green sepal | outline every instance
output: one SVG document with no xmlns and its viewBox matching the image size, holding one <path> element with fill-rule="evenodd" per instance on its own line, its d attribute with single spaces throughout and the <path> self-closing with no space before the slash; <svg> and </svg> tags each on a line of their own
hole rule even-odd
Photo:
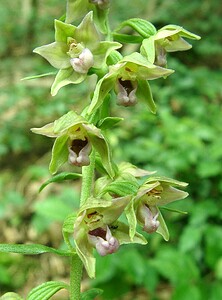
<svg viewBox="0 0 222 300">
<path fill-rule="evenodd" d="M 59 137 L 55 140 L 52 150 L 52 155 L 49 167 L 49 170 L 51 174 L 55 174 L 61 165 L 63 165 L 66 161 L 67 163 L 68 155 L 68 151 L 67 142 L 69 138 L 70 137 L 66 134 Z"/>
<path fill-rule="evenodd" d="M 56 72 L 50 72 L 46 73 L 37 75 L 28 76 L 21 79 L 21 81 L 30 80 L 43 77 L 49 76 L 56 75 Z"/>
<path fill-rule="evenodd" d="M 107 58 L 113 51 L 122 47 L 123 46 L 119 43 L 117 42 L 105 41 L 101 41 L 99 47 L 98 47 L 93 51 L 94 63 L 93 67 L 98 69 L 102 68 L 106 66 L 106 62 Z"/>
<path fill-rule="evenodd" d="M 69 68 L 70 66 L 70 60 L 67 54 L 68 48 L 67 44 L 62 42 L 53 42 L 53 43 L 41 46 L 34 49 L 33 52 L 38 54 L 45 58 L 52 66 L 58 69 L 62 69 Z"/>
<path fill-rule="evenodd" d="M 172 34 L 172 35 L 176 33 L 179 33 L 180 36 L 185 37 L 190 39 L 199 40 L 201 39 L 201 37 L 195 34 L 188 31 L 182 27 L 177 25 L 175 25 L 169 24 L 171 25 L 167 25 L 163 27 L 159 30 L 158 29 L 158 34 L 162 32 L 163 31 L 169 31 L 169 34 L 171 30 Z"/>
<path fill-rule="evenodd" d="M 140 49 L 141 54 L 145 57 L 153 64 L 154 64 L 155 60 L 155 36 L 152 36 L 148 38 L 143 40 Z"/>
<path fill-rule="evenodd" d="M 111 152 L 108 144 L 105 138 L 97 128 L 97 131 L 95 126 L 83 124 L 83 127 L 87 130 L 87 134 L 92 145 L 99 154 L 103 161 L 104 166 L 107 172 L 112 179 L 115 175 L 115 173 L 113 167 L 111 156 Z"/>
<path fill-rule="evenodd" d="M 96 296 L 98 296 L 102 294 L 103 292 L 103 290 L 96 288 L 92 288 L 94 289 L 91 289 L 82 293 L 81 294 L 81 300 L 94 300 Z"/>
<path fill-rule="evenodd" d="M 12 292 L 8 292 L 6 293 L 0 297 L 0 300 L 24 300 L 24 298 L 22 298 L 19 294 Z"/>
<path fill-rule="evenodd" d="M 65 219 L 63 224 L 62 231 L 64 240 L 67 245 L 72 253 L 73 251 L 73 247 L 68 236 L 73 235 L 74 229 L 74 224 L 76 220 L 77 216 L 76 212 L 73 213 L 69 214 Z"/>
<path fill-rule="evenodd" d="M 85 119 L 84 118 L 73 111 L 70 111 L 58 119 L 56 120 L 55 120 L 53 128 L 54 133 L 58 134 L 64 132 L 70 128 L 84 123 L 87 123 Z"/>
<path fill-rule="evenodd" d="M 71 253 L 66 251 L 60 250 L 50 247 L 39 244 L 0 244 L 0 252 L 3 253 L 15 253 L 27 255 L 37 255 L 45 253 L 51 253 L 56 254 L 62 256 L 69 256 L 72 254 Z"/>
<path fill-rule="evenodd" d="M 60 290 L 62 289 L 66 289 L 69 290 L 69 286 L 65 283 L 56 281 L 48 281 L 50 282 L 46 282 L 38 286 L 31 290 L 31 291 L 28 295 L 27 300 L 47 300 L 49 299 Z"/>
<path fill-rule="evenodd" d="M 133 19 L 129 19 L 121 23 L 115 31 L 120 31 L 122 28 L 127 27 L 127 26 L 132 28 L 144 38 L 147 38 L 155 34 L 156 33 L 156 29 L 153 24 L 143 19 L 137 18 L 131 18 Z"/>
<path fill-rule="evenodd" d="M 73 180 L 78 179 L 82 177 L 82 174 L 66 172 L 63 172 L 59 174 L 54 176 L 46 181 L 46 182 L 43 183 L 39 189 L 39 192 L 41 192 L 48 184 L 56 182 L 61 182 L 65 180 Z"/>
<path fill-rule="evenodd" d="M 158 218 L 158 222 L 159 220 L 160 224 L 156 232 L 160 234 L 164 239 L 165 241 L 169 241 L 169 232 L 167 226 L 161 213 L 159 209 L 157 208 L 159 213 Z"/>
<path fill-rule="evenodd" d="M 104 130 L 109 129 L 113 127 L 121 121 L 125 120 L 123 118 L 115 117 L 107 117 L 99 121 L 97 126 L 102 130 Z"/>
<path fill-rule="evenodd" d="M 133 239 L 136 233 L 137 220 L 135 212 L 134 203 L 133 198 L 132 200 L 127 206 L 125 210 L 125 213 L 128 221 L 129 227 L 129 235 L 131 240 L 133 241 Z"/>
<path fill-rule="evenodd" d="M 138 97 L 140 99 L 147 105 L 150 111 L 154 114 L 156 113 L 156 106 L 154 101 L 153 98 L 150 86 L 147 80 L 138 80 L 138 86 L 136 94 Z"/>
<path fill-rule="evenodd" d="M 174 186 L 181 187 L 185 187 L 189 184 L 188 183 L 179 181 L 174 179 L 162 176 L 156 176 L 154 177 L 149 177 L 146 181 L 146 183 L 151 183 L 157 181 L 163 182 Z"/>
<path fill-rule="evenodd" d="M 143 41 L 143 37 L 139 36 L 130 35 L 126 34 L 116 33 L 114 31 L 113 36 L 113 38 L 117 41 L 121 43 L 127 43 L 131 44 L 129 43 L 135 44 L 139 43 L 139 44 Z"/>
</svg>

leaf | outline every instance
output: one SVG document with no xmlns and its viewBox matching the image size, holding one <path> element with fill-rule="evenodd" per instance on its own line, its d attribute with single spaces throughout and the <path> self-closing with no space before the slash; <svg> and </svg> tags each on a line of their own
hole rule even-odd
<svg viewBox="0 0 222 300">
<path fill-rule="evenodd" d="M 167 207 L 161 206 L 161 209 L 169 210 L 168 211 L 177 213 L 182 214 L 188 214 L 188 212 L 183 211 L 171 208 Z"/>
<path fill-rule="evenodd" d="M 63 172 L 59 174 L 54 176 L 46 181 L 46 182 L 42 184 L 39 190 L 40 193 L 48 184 L 55 182 L 60 182 L 66 180 L 73 180 L 78 179 L 83 176 L 82 175 L 82 174 L 66 172 Z"/>
<path fill-rule="evenodd" d="M 73 250 L 73 247 L 71 243 L 70 242 L 69 237 L 74 231 L 74 224 L 77 216 L 76 212 L 71 214 L 70 214 L 65 218 L 62 229 L 63 237 L 66 244 L 67 244 L 69 248 Z"/>
<path fill-rule="evenodd" d="M 51 298 L 55 293 L 62 289 L 69 289 L 69 286 L 66 284 L 62 282 L 52 281 L 48 281 L 50 282 L 46 282 L 34 288 L 28 295 L 27 300 L 47 300 Z"/>
<path fill-rule="evenodd" d="M 62 256 L 69 256 L 72 254 L 68 252 L 63 250 L 60 250 L 50 247 L 39 244 L 0 244 L 0 252 L 2 253 L 6 252 L 7 253 L 15 253 L 27 255 L 37 255 L 45 253 L 53 253 Z"/>
<path fill-rule="evenodd" d="M 97 288 L 93 288 L 93 289 L 86 291 L 82 293 L 81 294 L 81 300 L 94 300 L 96 296 L 101 295 L 103 292 L 103 290 Z"/>
<path fill-rule="evenodd" d="M 21 298 L 20 295 L 17 294 L 12 292 L 9 292 L 0 297 L 0 300 L 23 300 L 22 296 Z"/>
<path fill-rule="evenodd" d="M 136 43 L 140 43 L 144 40 L 143 39 L 141 36 L 129 35 L 127 34 L 113 33 L 113 38 L 117 41 L 121 43 L 132 43 L 132 44 Z"/>
<path fill-rule="evenodd" d="M 142 36 L 142 37 L 147 38 L 156 33 L 156 29 L 153 24 L 143 19 L 137 18 L 131 18 L 133 19 L 129 19 L 121 23 L 115 31 L 118 31 L 127 26 L 132 28 L 133 29 Z"/>
<path fill-rule="evenodd" d="M 107 117 L 99 121 L 98 126 L 99 128 L 103 130 L 112 128 L 114 126 L 121 121 L 125 119 L 117 117 L 116 117 Z"/>
<path fill-rule="evenodd" d="M 28 80 L 30 80 L 43 77 L 54 75 L 56 75 L 56 72 L 51 72 L 42 74 L 36 75 L 34 75 L 22 78 L 21 81 Z"/>
</svg>

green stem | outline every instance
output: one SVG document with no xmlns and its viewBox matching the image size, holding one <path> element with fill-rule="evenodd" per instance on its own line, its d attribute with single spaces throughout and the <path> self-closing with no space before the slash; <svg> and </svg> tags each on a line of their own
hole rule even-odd
<svg viewBox="0 0 222 300">
<path fill-rule="evenodd" d="M 94 175 L 95 161 L 95 150 L 93 149 L 91 154 L 90 157 L 90 165 L 82 168 L 82 186 L 80 202 L 80 207 L 82 206 L 90 195 L 91 193 L 92 184 Z"/>
<path fill-rule="evenodd" d="M 74 255 L 71 259 L 70 272 L 70 300 L 81 300 L 81 283 L 83 266 L 82 262 L 78 255 Z"/>
</svg>

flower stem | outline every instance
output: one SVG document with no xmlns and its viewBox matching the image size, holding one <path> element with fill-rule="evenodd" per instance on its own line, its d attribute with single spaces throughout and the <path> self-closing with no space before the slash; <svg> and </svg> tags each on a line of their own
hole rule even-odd
<svg viewBox="0 0 222 300">
<path fill-rule="evenodd" d="M 93 149 L 91 154 L 90 157 L 90 165 L 82 168 L 82 186 L 80 202 L 80 207 L 85 203 L 86 199 L 90 196 L 91 192 L 92 184 L 94 175 L 95 161 L 95 150 Z"/>
<path fill-rule="evenodd" d="M 78 255 L 77 256 L 76 254 L 71 257 L 70 272 L 70 300 L 80 300 L 81 298 L 81 283 L 83 266 L 82 262 Z"/>
</svg>

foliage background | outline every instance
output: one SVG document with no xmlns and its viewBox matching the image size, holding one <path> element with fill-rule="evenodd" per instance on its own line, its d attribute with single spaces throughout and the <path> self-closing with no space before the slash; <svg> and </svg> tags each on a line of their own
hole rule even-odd
<svg viewBox="0 0 222 300">
<path fill-rule="evenodd" d="M 124 122 L 109 135 L 117 161 L 126 160 L 150 170 L 158 170 L 159 174 L 173 177 L 189 182 L 190 198 L 172 205 L 180 209 L 188 211 L 189 215 L 179 215 L 168 212 L 164 214 L 170 229 L 171 237 L 170 242 L 166 243 L 157 235 L 150 236 L 148 246 L 124 246 L 117 254 L 103 258 L 98 258 L 97 277 L 91 285 L 106 289 L 102 299 L 200 300 L 214 300 L 222 298 L 222 171 L 222 128 L 221 124 L 222 78 L 221 27 L 222 9 L 220 0 L 167 1 L 163 0 L 140 0 L 131 2 L 123 1 L 112 1 L 112 25 L 115 26 L 120 21 L 130 17 L 143 17 L 154 23 L 157 28 L 171 23 L 180 25 L 193 32 L 202 36 L 202 40 L 194 43 L 192 51 L 177 53 L 169 57 L 169 66 L 176 69 L 176 73 L 165 80 L 158 80 L 151 83 L 158 110 L 157 115 L 152 115 L 139 105 L 130 109 L 114 108 L 112 114 L 126 117 Z M 50 177 L 47 166 L 53 141 L 30 133 L 29 128 L 40 126 L 57 118 L 71 109 L 80 110 L 89 100 L 87 89 L 92 89 L 90 82 L 79 87 L 67 86 L 54 98 L 50 97 L 49 87 L 53 78 L 46 78 L 33 81 L 19 81 L 25 76 L 53 71 L 49 64 L 31 52 L 35 47 L 53 41 L 53 19 L 61 16 L 65 10 L 65 1 L 53 0 L 19 0 L 15 1 L 2 1 L 0 5 L 0 55 L 1 59 L 0 70 L 1 75 L 0 86 L 0 171 L 0 242 L 18 243 L 29 242 L 42 243 L 49 246 L 62 247 L 61 225 L 65 216 L 76 207 L 80 188 L 78 181 L 74 184 L 50 185 L 39 195 L 38 189 L 42 182 Z M 68 280 L 68 261 L 54 256 L 25 257 L 18 255 L 0 254 L 0 295 L 7 291 L 16 291 L 25 296 L 31 288 L 47 280 Z M 88 288 L 90 284 L 86 276 L 83 282 L 83 289 Z M 123 51 L 136 50 L 135 45 L 124 47 Z M 54 299 L 67 299 L 67 295 L 60 293 Z"/>
</svg>

